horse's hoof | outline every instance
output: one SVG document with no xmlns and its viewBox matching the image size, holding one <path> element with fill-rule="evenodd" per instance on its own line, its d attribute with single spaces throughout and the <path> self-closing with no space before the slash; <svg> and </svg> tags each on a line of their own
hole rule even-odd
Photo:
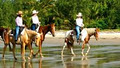
<svg viewBox="0 0 120 68">
<path fill-rule="evenodd" d="M 16 60 L 17 60 L 17 58 L 13 58 Z"/>
<path fill-rule="evenodd" d="M 71 55 L 75 56 L 77 55 L 73 54 Z"/>
<path fill-rule="evenodd" d="M 10 52 L 14 51 L 12 50 L 14 49 L 9 49 Z"/>
<path fill-rule="evenodd" d="M 83 57 L 86 55 L 82 54 L 82 58 Z"/>
<path fill-rule="evenodd" d="M 65 55 L 61 54 L 61 58 L 62 57 Z"/>
<path fill-rule="evenodd" d="M 33 56 L 35 59 L 37 57 L 34 53 Z"/>
<path fill-rule="evenodd" d="M 24 62 L 26 62 L 26 59 L 23 59 Z"/>
<path fill-rule="evenodd" d="M 5 57 L 2 57 L 3 60 L 5 60 Z"/>
<path fill-rule="evenodd" d="M 29 60 L 32 58 L 28 57 L 28 61 Z"/>
<path fill-rule="evenodd" d="M 43 56 L 42 54 L 41 58 L 45 57 Z"/>
<path fill-rule="evenodd" d="M 84 55 L 87 56 L 89 54 L 87 53 Z"/>
<path fill-rule="evenodd" d="M 23 57 L 22 61 L 26 62 L 26 59 L 24 58 Z"/>
</svg>

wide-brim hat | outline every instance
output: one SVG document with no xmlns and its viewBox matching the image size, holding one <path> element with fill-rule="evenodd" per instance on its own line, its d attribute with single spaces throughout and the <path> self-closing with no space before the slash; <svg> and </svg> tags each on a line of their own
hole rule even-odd
<svg viewBox="0 0 120 68">
<path fill-rule="evenodd" d="M 24 13 L 22 11 L 18 11 L 16 14 L 18 15 L 22 15 Z"/>
<path fill-rule="evenodd" d="M 39 12 L 35 10 L 34 11 L 33 9 L 32 14 L 37 14 Z"/>
<path fill-rule="evenodd" d="M 75 16 L 80 17 L 82 16 L 82 13 L 80 12 Z"/>
</svg>

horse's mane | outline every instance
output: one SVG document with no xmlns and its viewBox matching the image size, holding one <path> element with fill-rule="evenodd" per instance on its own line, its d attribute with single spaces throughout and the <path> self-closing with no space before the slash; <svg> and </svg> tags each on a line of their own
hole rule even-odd
<svg viewBox="0 0 120 68">
<path fill-rule="evenodd" d="M 26 29 L 27 33 L 29 36 L 33 36 L 37 35 L 37 32 L 32 30 Z"/>
</svg>

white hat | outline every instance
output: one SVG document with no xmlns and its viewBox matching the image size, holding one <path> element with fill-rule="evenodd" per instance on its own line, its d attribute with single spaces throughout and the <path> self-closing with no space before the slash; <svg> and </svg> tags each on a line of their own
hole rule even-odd
<svg viewBox="0 0 120 68">
<path fill-rule="evenodd" d="M 76 14 L 77 17 L 82 16 L 82 13 L 79 12 L 77 16 Z"/>
<path fill-rule="evenodd" d="M 34 11 L 33 9 L 32 14 L 37 14 L 39 12 L 35 10 Z"/>
</svg>

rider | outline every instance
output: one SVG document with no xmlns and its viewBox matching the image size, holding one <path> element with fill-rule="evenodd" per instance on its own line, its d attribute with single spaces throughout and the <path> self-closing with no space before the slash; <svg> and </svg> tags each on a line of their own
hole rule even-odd
<svg viewBox="0 0 120 68">
<path fill-rule="evenodd" d="M 82 13 L 79 12 L 76 16 L 77 16 L 76 21 L 76 27 L 75 28 L 77 32 L 77 37 L 76 35 L 77 41 L 78 43 L 79 41 L 79 35 L 81 34 L 80 30 L 82 26 L 83 27 L 84 26 L 83 22 Z"/>
<path fill-rule="evenodd" d="M 23 12 L 22 11 L 18 11 L 16 19 L 15 20 L 16 26 L 15 30 L 16 29 L 15 37 L 15 41 L 17 41 L 18 37 L 18 35 L 20 31 L 19 32 L 20 27 L 24 27 L 23 22 L 22 16 Z"/>
<path fill-rule="evenodd" d="M 37 15 L 38 13 L 38 11 L 34 10 L 32 12 L 32 21 L 31 30 L 36 30 L 38 25 L 39 26 L 40 26 L 40 22 Z"/>
</svg>

